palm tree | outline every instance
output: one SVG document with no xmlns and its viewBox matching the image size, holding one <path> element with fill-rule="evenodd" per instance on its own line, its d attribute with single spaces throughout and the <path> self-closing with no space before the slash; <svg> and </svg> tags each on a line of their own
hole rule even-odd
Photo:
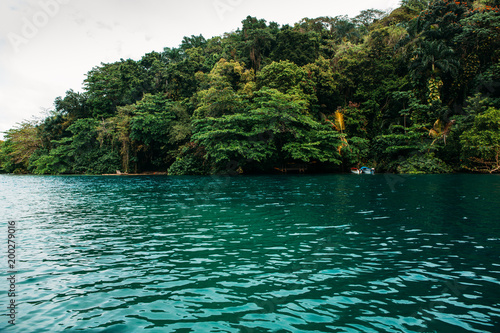
<svg viewBox="0 0 500 333">
<path fill-rule="evenodd" d="M 431 93 L 431 100 L 440 99 L 438 92 L 436 97 L 436 92 L 443 84 L 441 79 L 442 75 L 450 74 L 452 76 L 457 74 L 459 65 L 458 61 L 454 57 L 454 50 L 446 45 L 442 40 L 438 40 L 426 41 L 425 39 L 415 51 L 410 66 L 411 77 L 417 82 L 425 79 Z"/>
<path fill-rule="evenodd" d="M 413 59 L 410 69 L 414 77 L 427 74 L 431 77 L 435 77 L 442 73 L 448 73 L 452 75 L 456 74 L 458 70 L 458 61 L 453 58 L 454 54 L 454 50 L 446 45 L 443 41 L 439 40 L 428 41 L 424 40 L 416 50 Z"/>
</svg>

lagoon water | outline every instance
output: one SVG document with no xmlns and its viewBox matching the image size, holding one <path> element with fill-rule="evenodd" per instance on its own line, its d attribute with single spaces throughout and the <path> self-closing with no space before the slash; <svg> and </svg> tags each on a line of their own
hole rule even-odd
<svg viewBox="0 0 500 333">
<path fill-rule="evenodd" d="M 360 175 L 201 177 L 45 177 L 0 175 L 0 236 L 1 242 L 0 331 L 13 332 L 385 332 L 500 332 L 500 175 L 424 175 L 420 176 Z M 17 258 L 16 291 L 17 313 L 15 327 L 7 324 L 7 221 L 15 221 Z"/>
</svg>

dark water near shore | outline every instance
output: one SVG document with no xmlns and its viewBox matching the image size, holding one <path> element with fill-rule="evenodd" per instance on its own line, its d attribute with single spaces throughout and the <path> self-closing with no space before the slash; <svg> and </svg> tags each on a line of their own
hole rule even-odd
<svg viewBox="0 0 500 333">
<path fill-rule="evenodd" d="M 352 332 L 500 332 L 500 177 L 487 175 L 435 175 L 406 177 L 378 175 L 326 175 L 322 176 L 164 177 L 70 177 L 0 176 L 0 237 L 1 241 L 0 331 L 13 332 Z M 7 223 L 10 219 L 16 222 L 17 265 L 16 286 L 17 315 L 15 327 L 7 324 Z"/>
</svg>

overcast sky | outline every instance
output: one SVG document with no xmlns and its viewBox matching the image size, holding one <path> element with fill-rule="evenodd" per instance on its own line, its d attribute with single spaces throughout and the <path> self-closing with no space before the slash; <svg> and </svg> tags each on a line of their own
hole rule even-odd
<svg viewBox="0 0 500 333">
<path fill-rule="evenodd" d="M 12 128 L 20 121 L 44 117 L 44 110 L 51 109 L 55 98 L 64 95 L 67 90 L 81 91 L 83 81 L 87 72 L 102 62 L 107 63 L 129 58 L 139 60 L 143 55 L 152 51 L 162 51 L 164 47 L 175 47 L 179 45 L 183 37 L 202 34 L 207 39 L 236 29 L 241 26 L 241 21 L 248 15 L 283 24 L 292 24 L 305 17 L 348 15 L 353 18 L 362 10 L 372 8 L 387 10 L 398 6 L 399 0 L 311 0 L 305 1 L 283 0 L 71 0 L 0 0 L 0 132 Z"/>
</svg>

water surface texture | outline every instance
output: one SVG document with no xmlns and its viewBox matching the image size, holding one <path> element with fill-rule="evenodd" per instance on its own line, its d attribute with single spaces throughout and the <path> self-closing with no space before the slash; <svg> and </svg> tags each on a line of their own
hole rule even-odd
<svg viewBox="0 0 500 333">
<path fill-rule="evenodd" d="M 500 328 L 500 177 L 487 175 L 433 175 L 405 177 L 389 175 L 190 177 L 72 177 L 0 176 L 1 250 L 6 254 L 7 220 L 17 221 L 17 271 L 18 311 L 15 327 L 7 324 L 7 258 L 1 259 L 0 331 L 15 332 L 320 332 L 498 332 Z"/>
</svg>

